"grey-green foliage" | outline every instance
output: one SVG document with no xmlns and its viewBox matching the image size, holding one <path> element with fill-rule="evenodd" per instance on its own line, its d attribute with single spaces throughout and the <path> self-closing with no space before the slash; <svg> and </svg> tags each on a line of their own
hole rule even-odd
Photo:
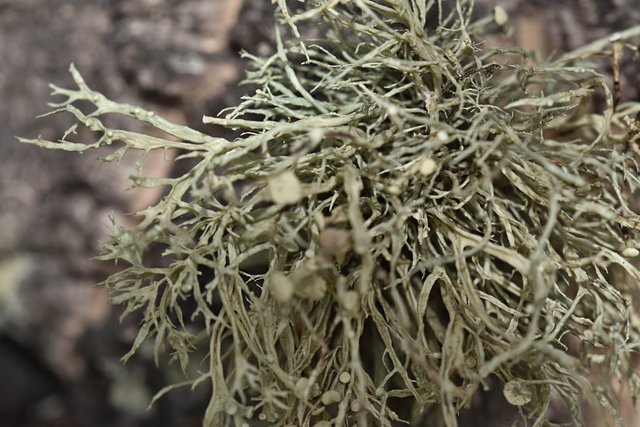
<svg viewBox="0 0 640 427">
<path fill-rule="evenodd" d="M 268 58 L 253 57 L 247 80 L 261 87 L 223 118 L 204 117 L 205 122 L 243 131 L 235 140 L 216 138 L 168 122 L 140 108 L 113 102 L 89 88 L 72 66 L 77 89 L 54 88 L 54 94 L 66 96 L 55 111 L 73 113 L 78 123 L 60 141 L 24 140 L 47 148 L 80 151 L 115 143 L 121 147 L 106 159 L 114 161 L 133 148 L 143 153 L 131 178 L 138 187 L 166 186 L 167 197 L 139 213 L 141 221 L 133 230 L 116 227 L 101 259 L 122 261 L 123 270 L 104 281 L 116 303 L 142 315 L 141 329 L 129 356 L 146 340 L 154 339 L 158 353 L 168 349 L 185 369 L 195 347 L 207 349 L 205 359 L 191 362 L 202 373 L 183 384 L 211 383 L 213 393 L 203 421 L 208 426 L 262 419 L 278 425 L 391 425 L 401 418 L 418 426 L 424 413 L 437 408 L 445 425 L 456 425 L 456 415 L 493 374 L 503 385 L 506 398 L 537 426 L 547 422 L 551 398 L 561 399 L 578 424 L 582 399 L 616 416 L 608 377 L 630 378 L 633 392 L 638 383 L 629 361 L 639 342 L 640 319 L 632 308 L 640 274 L 629 258 L 638 256 L 640 219 L 628 202 L 640 184 L 633 154 L 638 138 L 640 103 L 625 103 L 613 108 L 613 98 L 602 75 L 581 63 L 640 33 L 638 27 L 543 64 L 535 65 L 517 48 L 484 50 L 483 39 L 498 25 L 489 18 L 471 22 L 472 1 L 460 0 L 448 15 L 438 0 L 322 0 L 294 15 L 279 1 L 280 30 L 294 34 L 284 41 L 277 31 L 277 52 Z M 176 149 L 195 166 L 176 178 L 150 179 L 141 174 L 145 157 L 152 149 Z M 102 118 L 109 113 L 132 117 L 176 137 L 165 139 L 107 127 Z M 99 133 L 101 139 L 91 146 L 67 140 L 79 124 Z M 164 248 L 163 265 L 149 265 L 144 256 L 152 246 Z M 297 31 L 310 23 L 323 38 L 307 39 Z M 607 104 L 602 114 L 589 111 L 594 93 Z M 88 100 L 96 109 L 86 114 L 73 105 Z"/>
</svg>

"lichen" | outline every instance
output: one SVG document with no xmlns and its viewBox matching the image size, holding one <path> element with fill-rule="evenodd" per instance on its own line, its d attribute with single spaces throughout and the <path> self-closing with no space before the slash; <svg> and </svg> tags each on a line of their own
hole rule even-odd
<svg viewBox="0 0 640 427">
<path fill-rule="evenodd" d="M 612 42 L 606 38 L 542 64 L 534 64 L 520 48 L 484 48 L 488 34 L 507 24 L 505 11 L 473 22 L 471 1 L 459 0 L 449 13 L 435 0 L 322 0 L 294 13 L 280 0 L 277 51 L 266 59 L 245 54 L 253 62 L 246 81 L 260 87 L 223 117 L 204 117 L 204 122 L 241 131 L 234 139 L 216 138 L 170 122 L 140 108 L 114 102 L 89 88 L 72 66 L 76 89 L 52 88 L 65 98 L 54 111 L 71 113 L 78 122 L 60 141 L 21 140 L 47 148 L 81 151 L 112 144 L 121 146 L 106 159 L 118 160 L 130 149 L 143 153 L 131 179 L 136 186 L 165 186 L 166 197 L 138 213 L 141 222 L 131 230 L 117 226 L 100 259 L 118 261 L 126 267 L 103 282 L 126 313 L 139 312 L 143 319 L 129 358 L 145 340 L 155 340 L 157 352 L 171 351 L 184 369 L 203 347 L 207 356 L 190 363 L 204 371 L 184 385 L 211 384 L 212 394 L 203 422 L 208 427 L 257 419 L 281 425 L 391 425 L 402 419 L 415 426 L 436 412 L 449 427 L 491 376 L 504 385 L 505 398 L 536 426 L 547 422 L 552 395 L 561 400 L 579 425 L 583 400 L 619 420 L 608 378 L 617 377 L 639 383 L 630 359 L 640 340 L 640 319 L 633 308 L 640 273 L 629 258 L 638 255 L 640 218 L 628 203 L 640 183 L 634 152 L 638 139 L 638 103 L 615 104 L 604 77 L 584 61 L 607 52 Z M 179 149 L 194 166 L 175 178 L 147 178 L 141 173 L 145 157 L 153 149 Z M 108 127 L 103 117 L 111 113 L 135 118 L 173 137 L 166 139 Z M 69 140 L 77 126 L 82 125 L 100 135 L 92 145 Z M 163 265 L 150 265 L 145 257 L 151 247 L 163 247 Z M 640 34 L 639 27 L 617 34 L 617 44 Z M 308 27 L 322 28 L 322 38 L 307 39 Z M 602 112 L 592 112 L 595 95 L 606 102 Z M 96 109 L 84 114 L 75 104 L 88 101 Z"/>
</svg>

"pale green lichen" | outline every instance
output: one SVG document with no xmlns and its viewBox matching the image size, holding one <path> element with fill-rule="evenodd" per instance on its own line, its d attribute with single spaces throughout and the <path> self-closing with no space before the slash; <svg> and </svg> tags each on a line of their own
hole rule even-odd
<svg viewBox="0 0 640 427">
<path fill-rule="evenodd" d="M 115 161 L 134 148 L 143 154 L 131 178 L 136 186 L 166 186 L 168 195 L 140 213 L 141 223 L 130 230 L 116 227 L 101 259 L 120 261 L 126 267 L 104 281 L 116 303 L 142 315 L 141 329 L 128 358 L 148 339 L 155 339 L 157 352 L 169 349 L 185 369 L 201 348 L 207 356 L 192 363 L 204 371 L 184 384 L 211 383 L 212 392 L 203 425 L 214 426 L 256 419 L 282 425 L 391 425 L 402 418 L 415 426 L 434 416 L 450 427 L 491 375 L 504 384 L 504 394 L 534 426 L 546 424 L 552 395 L 560 399 L 579 425 L 583 400 L 616 416 L 608 378 L 629 378 L 632 391 L 640 388 L 630 360 L 640 341 L 640 319 L 633 309 L 640 273 L 627 257 L 637 255 L 640 219 L 628 202 L 640 184 L 633 154 L 638 138 L 639 103 L 615 104 L 603 76 L 582 62 L 609 49 L 610 39 L 600 40 L 545 64 L 531 65 L 524 51 L 514 48 L 484 49 L 482 42 L 490 30 L 506 23 L 503 13 L 471 22 L 472 1 L 460 0 L 448 14 L 438 0 L 319 0 L 298 14 L 288 12 L 284 0 L 280 0 L 280 17 L 295 37 L 286 42 L 277 31 L 277 52 L 269 58 L 253 57 L 248 81 L 261 87 L 223 118 L 205 117 L 203 121 L 243 131 L 235 140 L 218 139 L 170 122 L 140 108 L 116 103 L 91 90 L 72 66 L 77 89 L 53 89 L 67 99 L 53 106 L 76 117 L 77 123 L 60 141 L 22 140 L 48 148 L 78 151 L 114 144 L 121 146 L 106 159 Z M 141 173 L 146 154 L 155 149 L 179 149 L 195 165 L 176 178 L 147 178 Z M 102 118 L 109 113 L 133 117 L 176 138 L 166 139 L 108 127 Z M 89 145 L 67 140 L 81 124 L 100 134 L 98 142 Z M 149 266 L 144 256 L 151 246 L 164 248 L 164 264 Z M 324 38 L 310 40 L 297 31 L 309 22 L 323 28 Z M 601 114 L 588 109 L 594 92 L 607 103 Z M 636 28 L 616 34 L 617 43 L 640 34 Z M 84 100 L 96 107 L 86 114 L 74 105 Z M 597 383 L 591 371 L 598 368 L 604 381 Z M 325 403 L 337 403 L 337 411 L 324 410 Z"/>
</svg>

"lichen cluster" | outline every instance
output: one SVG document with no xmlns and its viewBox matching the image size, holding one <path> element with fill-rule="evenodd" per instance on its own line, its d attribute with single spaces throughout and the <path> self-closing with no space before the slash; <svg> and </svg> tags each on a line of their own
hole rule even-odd
<svg viewBox="0 0 640 427">
<path fill-rule="evenodd" d="M 56 111 L 69 112 L 100 137 L 93 145 L 70 141 L 68 132 L 61 141 L 25 140 L 47 148 L 78 151 L 111 144 L 121 145 L 106 160 L 118 159 L 132 148 L 143 154 L 131 177 L 136 186 L 165 186 L 166 197 L 138 214 L 142 221 L 133 230 L 116 227 L 101 259 L 121 261 L 125 268 L 105 281 L 115 301 L 143 318 L 131 355 L 146 340 L 155 339 L 157 352 L 169 349 L 184 367 L 195 366 L 201 373 L 184 384 L 210 383 L 212 392 L 203 425 L 252 425 L 254 419 L 278 425 L 393 425 L 401 419 L 418 426 L 428 416 L 454 427 L 457 414 L 492 377 L 497 378 L 509 403 L 518 407 L 522 417 L 540 426 L 547 421 L 551 399 L 561 400 L 575 421 L 581 424 L 583 400 L 616 418 L 609 377 L 629 379 L 633 393 L 640 383 L 630 359 L 640 340 L 640 320 L 633 306 L 640 274 L 630 259 L 638 255 L 640 218 L 628 204 L 640 183 L 634 152 L 638 139 L 638 102 L 615 105 L 604 77 L 583 62 L 640 33 L 636 28 L 536 66 L 519 48 L 485 48 L 484 39 L 508 20 L 502 9 L 489 18 L 472 21 L 472 1 L 459 0 L 449 12 L 436 0 L 321 0 L 294 13 L 280 0 L 276 52 L 268 58 L 253 57 L 247 81 L 260 87 L 223 117 L 204 117 L 204 122 L 241 131 L 233 140 L 215 138 L 169 122 L 137 107 L 116 103 L 89 89 L 75 69 L 70 69 L 79 88 L 71 90 L 54 87 L 54 94 L 66 96 Z M 194 166 L 176 178 L 149 179 L 141 174 L 146 154 L 155 149 L 178 149 Z M 166 139 L 108 127 L 102 117 L 112 114 L 130 116 L 174 137 Z M 162 248 L 164 263 L 151 266 L 145 255 L 152 248 Z M 604 100 L 604 112 L 593 113 L 595 95 Z M 73 105 L 86 100 L 96 108 L 86 113 Z M 192 360 L 195 348 L 207 348 L 203 360 Z"/>
</svg>

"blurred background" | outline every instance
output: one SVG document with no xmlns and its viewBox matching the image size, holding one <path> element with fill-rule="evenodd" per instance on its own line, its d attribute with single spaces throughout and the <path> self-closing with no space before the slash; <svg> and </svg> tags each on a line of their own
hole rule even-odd
<svg viewBox="0 0 640 427">
<path fill-rule="evenodd" d="M 50 81 L 61 87 L 71 86 L 68 66 L 73 61 L 91 87 L 116 101 L 140 105 L 174 121 L 222 136 L 221 130 L 201 125 L 202 114 L 214 115 L 223 108 L 237 103 L 245 88 L 237 86 L 243 75 L 240 49 L 264 56 L 272 51 L 272 6 L 269 0 L 0 0 L 0 427 L 199 426 L 209 390 L 174 390 L 147 411 L 149 400 L 162 386 L 181 380 L 179 369 L 165 364 L 155 368 L 152 350 L 144 348 L 123 367 L 119 358 L 127 352 L 137 332 L 135 315 L 119 323 L 120 309 L 111 305 L 105 290 L 96 285 L 116 267 L 89 259 L 100 252 L 100 242 L 108 238 L 111 215 L 123 224 L 133 224 L 134 219 L 126 214 L 154 202 L 160 194 L 129 190 L 127 158 L 120 167 L 98 162 L 99 153 L 75 154 L 48 151 L 17 143 L 15 136 L 57 139 L 71 123 L 64 115 L 35 120 L 35 116 L 48 111 Z M 612 32 L 640 24 L 640 0 L 506 0 L 501 3 L 510 15 L 511 41 L 536 52 L 540 58 L 571 49 Z M 479 414 L 499 426 L 508 417 L 500 393 L 489 392 L 461 417 L 462 425 L 477 425 Z M 623 99 L 639 100 L 640 86 L 637 69 L 628 57 L 623 63 Z M 173 174 L 171 161 L 160 154 L 152 158 L 145 170 L 156 177 Z M 496 0 L 479 0 L 478 15 L 490 13 Z M 605 58 L 600 65 L 604 73 L 611 73 L 612 62 Z M 631 426 L 636 417 L 632 408 L 624 415 Z M 121 125 L 136 130 L 136 125 L 128 122 Z"/>
</svg>

